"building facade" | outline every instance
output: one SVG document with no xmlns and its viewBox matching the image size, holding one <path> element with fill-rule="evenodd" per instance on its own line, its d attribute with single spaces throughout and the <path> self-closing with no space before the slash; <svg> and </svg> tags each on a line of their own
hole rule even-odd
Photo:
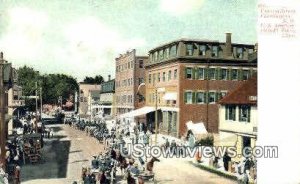
<svg viewBox="0 0 300 184">
<path fill-rule="evenodd" d="M 148 58 L 147 56 L 136 56 L 136 51 L 135 49 L 131 51 L 121 55 L 116 59 L 116 65 L 115 88 L 116 110 L 117 118 L 121 115 L 127 113 L 143 106 L 144 102 L 137 93 L 140 84 L 144 83 L 144 64 L 147 62 Z"/>
<path fill-rule="evenodd" d="M 103 82 L 101 85 L 100 100 L 100 102 L 99 107 L 102 109 L 105 116 L 111 116 L 115 115 L 114 107 L 113 104 L 114 100 L 115 86 L 115 81 L 114 79 L 110 79 L 110 74 L 107 82 Z"/>
<path fill-rule="evenodd" d="M 252 148 L 256 145 L 257 133 L 257 119 L 258 121 L 257 112 L 257 78 L 258 77 L 254 76 L 245 83 L 240 86 L 235 90 L 219 101 L 220 106 L 219 109 L 219 123 L 220 121 L 219 130 L 219 146 L 235 146 L 237 150 L 237 154 L 243 154 L 242 150 L 246 147 L 252 147 Z"/>
<path fill-rule="evenodd" d="M 145 76 L 146 74 L 146 106 L 155 106 L 157 102 L 159 111 L 158 116 L 158 121 L 161 132 L 177 136 L 185 134 L 187 130 L 185 125 L 188 121 L 199 122 L 203 122 L 208 132 L 218 133 L 218 108 L 217 101 L 223 97 L 229 92 L 245 81 L 257 71 L 256 46 L 254 45 L 231 43 L 231 33 L 226 33 L 226 42 L 203 40 L 182 39 L 168 43 L 153 49 L 149 53 L 150 57 L 146 67 Z M 154 122 L 154 112 L 147 114 L 147 120 L 150 124 Z"/>
<path fill-rule="evenodd" d="M 99 104 L 101 85 L 89 84 L 80 83 L 79 86 L 79 115 L 83 117 L 84 116 L 91 115 L 91 110 L 93 105 L 98 104 Z"/>
</svg>

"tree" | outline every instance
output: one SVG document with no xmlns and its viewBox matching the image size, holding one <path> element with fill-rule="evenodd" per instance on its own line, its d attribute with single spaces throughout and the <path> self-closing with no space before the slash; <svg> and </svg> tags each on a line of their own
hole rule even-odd
<svg viewBox="0 0 300 184">
<path fill-rule="evenodd" d="M 96 75 L 98 76 L 93 77 L 95 78 L 86 76 L 84 80 L 83 81 L 84 83 L 89 84 L 102 84 L 104 81 L 103 77 L 100 75 Z"/>
<path fill-rule="evenodd" d="M 58 99 L 61 95 L 64 103 L 69 99 L 70 95 L 74 95 L 74 94 L 79 88 L 77 81 L 72 77 L 67 75 L 61 74 L 50 74 L 40 75 L 38 71 L 36 71 L 32 68 L 25 66 L 18 69 L 18 74 L 19 78 L 18 81 L 18 85 L 22 86 L 23 90 L 23 96 L 30 96 L 35 95 L 36 85 L 36 81 L 38 85 L 38 92 L 42 86 L 42 93 L 43 103 L 54 104 L 58 104 Z M 30 110 L 35 110 L 35 100 L 31 99 L 27 99 L 25 102 L 28 106 Z"/>
</svg>

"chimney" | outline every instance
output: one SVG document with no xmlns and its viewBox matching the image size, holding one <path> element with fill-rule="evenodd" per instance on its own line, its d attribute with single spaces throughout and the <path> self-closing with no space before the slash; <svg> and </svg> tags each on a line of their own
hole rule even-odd
<svg viewBox="0 0 300 184">
<path fill-rule="evenodd" d="M 232 55 L 232 46 L 231 37 L 231 33 L 226 33 L 226 37 L 225 50 L 225 56 L 227 57 L 231 57 Z"/>
<path fill-rule="evenodd" d="M 255 43 L 254 52 L 257 52 L 258 50 L 258 43 Z"/>
<path fill-rule="evenodd" d="M 1 60 L 5 59 L 3 57 L 3 52 L 1 52 L 0 55 L 0 60 Z"/>
<path fill-rule="evenodd" d="M 108 75 L 108 81 L 112 80 L 111 79 L 111 75 Z"/>
</svg>

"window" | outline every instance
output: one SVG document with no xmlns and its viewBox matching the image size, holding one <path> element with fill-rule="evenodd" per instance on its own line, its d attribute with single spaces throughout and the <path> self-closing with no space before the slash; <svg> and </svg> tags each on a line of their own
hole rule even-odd
<svg viewBox="0 0 300 184">
<path fill-rule="evenodd" d="M 212 57 L 218 57 L 218 46 L 213 46 L 212 49 Z"/>
<path fill-rule="evenodd" d="M 175 57 L 177 54 L 177 46 L 175 45 L 174 44 L 171 48 L 170 52 L 170 56 L 173 57 Z"/>
<path fill-rule="evenodd" d="M 150 85 L 151 83 L 151 75 L 150 73 L 148 77 L 149 83 Z"/>
<path fill-rule="evenodd" d="M 250 106 L 246 105 L 241 105 L 239 108 L 239 121 L 244 122 L 250 122 Z"/>
<path fill-rule="evenodd" d="M 134 68 L 134 63 L 135 62 L 131 61 L 131 68 Z"/>
<path fill-rule="evenodd" d="M 234 105 L 226 105 L 225 108 L 225 118 L 226 120 L 230 120 L 235 121 L 236 119 L 236 106 Z"/>
<path fill-rule="evenodd" d="M 205 56 L 206 48 L 206 46 L 204 45 L 200 45 L 200 50 L 199 55 L 204 56 Z"/>
<path fill-rule="evenodd" d="M 238 58 L 242 59 L 243 57 L 243 48 L 237 48 L 237 58 Z"/>
<path fill-rule="evenodd" d="M 160 50 L 159 53 L 159 60 L 163 60 L 164 59 L 164 55 L 163 50 Z"/>
<path fill-rule="evenodd" d="M 248 70 L 243 70 L 242 80 L 243 79 L 244 80 L 248 80 L 250 75 L 250 71 Z"/>
<path fill-rule="evenodd" d="M 171 70 L 169 70 L 168 75 L 168 80 L 171 80 Z"/>
<path fill-rule="evenodd" d="M 217 93 L 213 92 L 209 92 L 209 103 L 213 103 L 216 102 L 216 95 L 215 94 Z"/>
<path fill-rule="evenodd" d="M 143 60 L 139 60 L 139 68 L 144 68 L 144 65 Z"/>
<path fill-rule="evenodd" d="M 249 49 L 248 52 L 249 54 L 253 54 L 254 50 L 253 49 Z"/>
<path fill-rule="evenodd" d="M 156 78 L 156 74 L 153 74 L 153 84 L 155 84 Z"/>
<path fill-rule="evenodd" d="M 189 92 L 185 92 L 185 103 L 188 104 L 192 104 L 193 100 L 192 97 L 193 99 L 193 94 L 190 90 Z"/>
<path fill-rule="evenodd" d="M 177 69 L 175 69 L 174 72 L 174 79 L 177 79 Z"/>
<path fill-rule="evenodd" d="M 204 103 L 205 102 L 204 99 L 205 101 L 204 92 L 197 92 L 197 96 L 196 101 L 199 105 L 199 103 Z"/>
<path fill-rule="evenodd" d="M 203 80 L 204 78 L 204 70 L 206 69 L 202 68 L 198 68 L 198 79 L 199 79 Z"/>
<path fill-rule="evenodd" d="M 188 56 L 192 56 L 193 54 L 193 44 L 187 44 L 186 47 L 186 55 Z"/>
<path fill-rule="evenodd" d="M 154 54 L 154 61 L 156 62 L 158 59 L 158 53 L 156 51 Z"/>
<path fill-rule="evenodd" d="M 221 80 L 226 80 L 227 78 L 227 76 L 228 72 L 227 74 L 228 70 L 226 69 L 221 69 Z"/>
<path fill-rule="evenodd" d="M 158 78 L 158 82 L 160 82 L 160 73 L 158 73 L 157 78 Z"/>
<path fill-rule="evenodd" d="M 209 79 L 214 80 L 216 79 L 216 69 L 214 68 L 210 68 L 209 71 Z"/>
<path fill-rule="evenodd" d="M 220 93 L 221 99 L 224 98 L 227 94 L 227 92 L 222 92 Z"/>
<path fill-rule="evenodd" d="M 165 59 L 169 58 L 169 48 L 166 48 L 164 51 L 164 55 Z"/>
<path fill-rule="evenodd" d="M 192 79 L 192 68 L 186 68 L 186 78 L 188 79 Z"/>
<path fill-rule="evenodd" d="M 129 78 L 128 80 L 128 86 L 132 85 L 131 84 L 131 80 Z"/>
<path fill-rule="evenodd" d="M 232 80 L 237 80 L 238 78 L 238 70 L 236 69 L 232 69 Z"/>
<path fill-rule="evenodd" d="M 166 78 L 166 74 L 167 73 L 163 72 L 163 82 L 165 82 Z"/>
</svg>

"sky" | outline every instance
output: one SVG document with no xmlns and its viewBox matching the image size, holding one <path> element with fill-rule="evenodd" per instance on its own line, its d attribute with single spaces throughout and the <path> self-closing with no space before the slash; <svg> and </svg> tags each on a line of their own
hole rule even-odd
<svg viewBox="0 0 300 184">
<path fill-rule="evenodd" d="M 4 52 L 4 57 L 17 68 L 24 65 L 30 66 L 43 73 L 62 73 L 73 76 L 80 81 L 86 76 L 102 75 L 106 79 L 109 74 L 115 76 L 115 58 L 129 50 L 136 49 L 138 55 L 148 55 L 148 51 L 155 47 L 170 41 L 182 38 L 199 39 L 205 39 L 225 41 L 225 32 L 232 32 L 232 42 L 253 44 L 257 42 L 256 28 L 257 17 L 256 0 L 146 0 L 53 0 L 49 1 L 41 0 L 0 0 L 0 51 Z"/>
</svg>

